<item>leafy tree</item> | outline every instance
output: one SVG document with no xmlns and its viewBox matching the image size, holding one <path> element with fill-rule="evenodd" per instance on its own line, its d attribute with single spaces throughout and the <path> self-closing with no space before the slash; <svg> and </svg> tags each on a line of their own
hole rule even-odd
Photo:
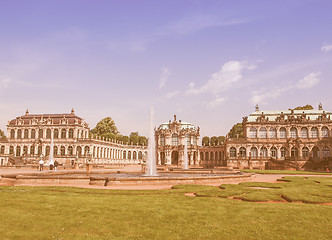
<svg viewBox="0 0 332 240">
<path fill-rule="evenodd" d="M 306 105 L 304 106 L 299 106 L 293 109 L 294 110 L 311 110 L 314 108 L 310 105 Z"/>
<path fill-rule="evenodd" d="M 98 122 L 95 128 L 91 130 L 92 133 L 98 135 L 98 136 L 102 136 L 106 137 L 106 135 L 111 133 L 115 135 L 116 135 L 120 132 L 117 129 L 116 125 L 115 127 L 115 122 L 113 121 L 111 117 L 107 117 Z"/>
<path fill-rule="evenodd" d="M 209 146 L 210 142 L 210 138 L 206 136 L 202 138 L 202 145 L 205 146 Z"/>
<path fill-rule="evenodd" d="M 218 136 L 218 142 L 219 144 L 223 144 L 225 141 L 225 136 Z"/>
<path fill-rule="evenodd" d="M 148 139 L 144 136 L 139 136 L 138 144 L 141 145 L 147 145 L 148 143 Z"/>
<path fill-rule="evenodd" d="M 131 141 L 134 145 L 138 144 L 139 140 L 139 136 L 138 132 L 132 132 L 129 137 L 130 139 L 130 143 Z"/>
<path fill-rule="evenodd" d="M 6 138 L 6 137 L 3 131 L 0 129 L 0 138 Z"/>
<path fill-rule="evenodd" d="M 216 136 L 212 136 L 210 139 L 211 146 L 212 145 L 218 145 L 218 138 Z"/>
<path fill-rule="evenodd" d="M 243 137 L 243 128 L 242 123 L 238 123 L 236 124 L 235 124 L 229 132 L 228 134 L 229 138 L 235 138 L 239 137 L 239 138 Z"/>
</svg>

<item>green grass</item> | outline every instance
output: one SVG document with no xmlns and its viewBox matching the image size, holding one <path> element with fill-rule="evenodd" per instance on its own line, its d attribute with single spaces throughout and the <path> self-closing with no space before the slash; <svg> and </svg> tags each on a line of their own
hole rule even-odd
<svg viewBox="0 0 332 240">
<path fill-rule="evenodd" d="M 295 175 L 332 175 L 332 173 L 316 172 L 303 171 L 289 170 L 267 170 L 249 169 L 245 169 L 240 171 L 247 172 L 252 172 L 262 174 L 278 174 Z"/>
<path fill-rule="evenodd" d="M 176 186 L 170 190 L 136 191 L 86 189 L 63 187 L 0 187 L 0 233 L 1 239 L 145 239 L 332 239 L 332 233 L 332 206 L 324 205 L 300 203 L 259 203 L 233 200 L 224 197 L 237 195 L 249 197 L 249 200 L 267 201 L 272 199 L 276 201 L 280 193 L 285 194 L 293 200 L 310 200 L 324 202 L 331 202 L 332 182 L 329 178 L 318 178 L 286 177 L 287 181 L 273 184 L 265 183 L 243 183 L 239 185 L 222 185 L 223 191 L 219 187 L 188 185 Z M 190 192 L 196 192 L 199 197 L 192 197 L 183 195 Z M 253 189 L 252 186 L 271 187 L 271 189 Z"/>
</svg>

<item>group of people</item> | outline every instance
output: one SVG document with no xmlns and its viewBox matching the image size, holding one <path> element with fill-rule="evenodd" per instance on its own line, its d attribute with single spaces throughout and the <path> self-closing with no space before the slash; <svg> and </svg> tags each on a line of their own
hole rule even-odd
<svg viewBox="0 0 332 240">
<path fill-rule="evenodd" d="M 55 162 L 50 162 L 50 170 L 53 170 L 53 168 L 56 172 L 59 164 L 57 160 L 53 161 Z M 43 159 L 42 158 L 39 162 L 39 170 L 42 171 L 44 170 L 44 165 L 45 163 Z"/>
</svg>

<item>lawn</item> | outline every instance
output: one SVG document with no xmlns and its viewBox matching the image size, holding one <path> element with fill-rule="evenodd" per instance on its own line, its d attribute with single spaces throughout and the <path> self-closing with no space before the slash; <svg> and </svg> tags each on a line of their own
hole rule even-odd
<svg viewBox="0 0 332 240">
<path fill-rule="evenodd" d="M 86 189 L 63 187 L 0 187 L 0 197 L 1 219 L 0 227 L 1 239 L 153 239 L 332 239 L 332 206 L 313 203 L 324 202 L 332 203 L 332 178 L 322 178 L 287 177 L 285 182 L 272 184 L 266 183 L 244 183 L 237 185 L 223 185 L 219 188 L 210 186 L 176 186 L 170 190 L 136 191 Z M 311 203 L 291 203 L 279 197 L 283 194 L 292 201 L 302 201 Z M 248 201 L 272 201 L 281 201 L 279 202 L 260 203 Z M 196 197 L 186 196 L 185 193 L 194 193 Z M 226 197 L 235 197 L 246 201 L 231 199 Z M 267 189 L 257 189 L 252 187 L 263 187 Z"/>
<path fill-rule="evenodd" d="M 240 171 L 246 172 L 250 172 L 262 174 L 278 174 L 295 175 L 332 175 L 332 174 L 330 171 L 329 173 L 325 172 L 311 172 L 307 171 L 291 170 L 268 170 L 250 169 L 245 169 Z"/>
</svg>

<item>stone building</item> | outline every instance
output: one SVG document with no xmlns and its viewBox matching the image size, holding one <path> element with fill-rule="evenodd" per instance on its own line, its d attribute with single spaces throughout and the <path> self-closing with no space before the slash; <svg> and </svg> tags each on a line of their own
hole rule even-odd
<svg viewBox="0 0 332 240">
<path fill-rule="evenodd" d="M 189 166 L 196 166 L 200 165 L 206 167 L 222 166 L 224 164 L 223 160 L 224 152 L 223 146 L 200 146 L 200 128 L 193 125 L 193 124 L 177 120 L 176 115 L 174 115 L 174 120 L 160 125 L 155 131 L 157 146 L 158 165 L 171 165 L 183 167 L 185 158 L 185 152 L 187 152 L 187 157 Z"/>
<path fill-rule="evenodd" d="M 75 162 L 82 163 L 89 161 L 98 164 L 136 164 L 143 161 L 143 157 L 146 153 L 146 146 L 128 145 L 122 144 L 114 140 L 92 136 L 88 125 L 83 119 L 75 115 L 74 110 L 69 114 L 30 114 L 27 110 L 25 115 L 16 118 L 8 122 L 7 129 L 7 139 L 0 139 L 0 164 L 4 165 L 12 161 L 20 162 L 22 161 L 27 163 L 39 161 L 40 158 L 47 159 L 50 153 L 51 143 L 52 137 L 54 142 L 54 157 L 59 163 L 69 165 Z"/>
<path fill-rule="evenodd" d="M 257 105 L 255 111 L 248 116 L 243 118 L 243 126 L 244 138 L 227 139 L 225 148 L 226 150 L 227 166 L 238 168 L 269 168 L 278 167 L 300 169 L 302 168 L 315 169 L 315 163 L 317 168 L 324 168 L 331 156 L 330 148 L 332 148 L 331 133 L 332 125 L 331 112 L 324 111 L 320 103 L 318 110 L 296 110 L 274 111 L 260 111 Z"/>
</svg>

